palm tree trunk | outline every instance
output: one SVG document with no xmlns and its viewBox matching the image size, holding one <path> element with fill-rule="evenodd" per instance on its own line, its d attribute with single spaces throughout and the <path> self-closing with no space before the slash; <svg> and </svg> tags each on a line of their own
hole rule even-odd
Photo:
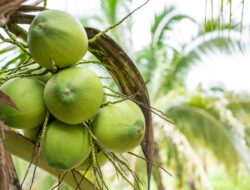
<svg viewBox="0 0 250 190">
<path fill-rule="evenodd" d="M 2 26 L 6 25 L 10 18 L 10 16 L 14 11 L 18 10 L 21 4 L 22 3 L 26 1 L 27 0 L 0 0 L 0 26 Z"/>
<path fill-rule="evenodd" d="M 22 189 L 19 183 L 11 157 L 10 153 L 5 150 L 4 147 L 3 143 L 4 139 L 3 127 L 4 127 L 1 123 L 0 126 L 0 185 L 1 183 L 0 189 L 3 190 L 22 190 Z"/>
</svg>

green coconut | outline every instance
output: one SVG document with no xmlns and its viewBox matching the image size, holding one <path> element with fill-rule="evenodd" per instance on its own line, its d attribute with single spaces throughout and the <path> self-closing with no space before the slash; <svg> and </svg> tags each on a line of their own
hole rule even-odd
<svg viewBox="0 0 250 190">
<path fill-rule="evenodd" d="M 26 68 L 27 71 L 31 72 L 31 74 L 36 74 L 36 75 L 37 76 L 32 76 L 30 77 L 35 78 L 45 83 L 47 83 L 47 82 L 52 76 L 52 72 L 48 72 L 44 74 L 40 75 L 41 74 L 42 73 L 46 71 L 46 69 L 45 68 L 41 68 L 38 70 L 35 69 L 39 68 L 40 65 L 36 63 L 34 64 L 33 64 L 27 67 Z M 37 74 L 38 74 L 39 74 L 38 76 Z"/>
<path fill-rule="evenodd" d="M 2 85 L 0 89 L 14 101 L 18 109 L 17 110 L 7 105 L 1 106 L 0 113 L 0 118 L 8 125 L 14 128 L 28 129 L 37 127 L 42 124 L 45 118 L 46 113 L 46 109 L 44 101 L 43 93 L 44 89 L 44 84 L 40 81 L 36 79 L 32 78 L 16 78 L 8 81 Z"/>
<path fill-rule="evenodd" d="M 23 135 L 29 139 L 33 141 L 37 141 L 36 140 L 38 137 L 40 131 L 42 127 L 43 126 L 39 126 L 39 127 L 28 129 L 24 129 L 23 131 Z"/>
<path fill-rule="evenodd" d="M 88 69 L 79 67 L 71 67 L 63 70 L 54 75 L 47 83 L 45 87 L 44 94 L 45 102 L 48 109 L 54 116 L 54 117 L 63 122 L 69 124 L 79 124 L 91 118 L 98 110 L 103 100 L 103 88 L 100 80 L 96 74 Z"/>
<path fill-rule="evenodd" d="M 42 153 L 45 159 L 49 165 L 59 171 L 65 171 L 70 170 L 80 165 L 89 155 L 91 151 L 91 147 L 89 137 L 88 131 L 86 129 L 83 125 L 68 125 L 63 123 L 59 121 L 54 121 L 47 126 L 47 129 L 43 140 Z"/>
<path fill-rule="evenodd" d="M 36 16 L 30 26 L 28 33 L 28 46 L 31 54 L 34 60 L 42 66 L 48 69 L 53 70 L 70 66 L 76 63 L 83 57 L 87 50 L 88 46 L 88 40 L 86 32 L 84 28 L 79 21 L 75 19 L 72 15 L 64 11 L 56 10 L 48 10 L 42 12 Z"/>
<path fill-rule="evenodd" d="M 92 125 L 92 129 L 93 133 L 97 138 L 102 145 L 108 150 L 116 153 L 120 153 L 127 152 L 134 148 L 140 144 L 144 136 L 145 130 L 145 121 L 144 116 L 140 108 L 133 102 L 129 100 L 124 101 L 116 104 L 111 104 L 100 109 L 93 121 Z"/>
<path fill-rule="evenodd" d="M 52 77 L 52 73 L 51 72 L 47 72 L 49 73 L 46 73 L 42 75 L 33 76 L 33 78 L 35 78 L 45 83 L 47 83 L 48 80 Z M 32 72 L 32 74 L 39 74 L 44 72 L 46 70 L 44 68 L 39 71 Z"/>
</svg>

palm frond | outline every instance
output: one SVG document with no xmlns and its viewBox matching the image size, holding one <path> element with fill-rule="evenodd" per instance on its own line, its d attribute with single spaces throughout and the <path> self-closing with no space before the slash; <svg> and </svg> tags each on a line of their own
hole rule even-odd
<svg viewBox="0 0 250 190">
<path fill-rule="evenodd" d="M 240 31 L 240 23 L 239 23 L 232 21 L 232 23 L 227 23 L 224 21 L 219 17 L 215 19 L 210 19 L 205 22 L 199 29 L 198 35 L 203 35 L 204 33 L 213 32 L 215 31 L 219 33 L 221 31 L 226 30 L 230 31 L 231 30 L 236 31 Z"/>
<path fill-rule="evenodd" d="M 112 0 L 106 1 L 108 0 L 102 0 L 101 3 L 102 9 L 105 15 L 108 20 L 109 24 L 113 24 L 117 22 L 117 8 L 119 1 L 120 0 Z"/>
<path fill-rule="evenodd" d="M 250 146 L 250 116 L 249 118 L 250 112 L 250 100 L 249 98 L 250 97 L 242 99 L 234 100 L 228 103 L 227 107 L 231 110 L 234 116 L 245 125 L 245 140 L 249 148 Z"/>
<path fill-rule="evenodd" d="M 152 26 L 151 27 L 151 32 L 153 35 L 156 31 L 158 27 L 161 22 L 168 14 L 172 13 L 175 9 L 175 7 L 173 6 L 168 6 L 170 7 L 165 7 L 164 10 L 160 13 L 155 15 L 154 17 L 154 21 Z"/>
<path fill-rule="evenodd" d="M 178 128 L 182 131 L 192 144 L 196 144 L 196 143 L 205 145 L 212 149 L 216 156 L 221 160 L 233 171 L 235 171 L 237 167 L 237 163 L 239 163 L 239 159 L 238 154 L 231 139 L 230 134 L 225 129 L 223 125 L 215 118 L 210 114 L 203 109 L 186 106 L 177 106 L 169 109 L 167 112 L 175 121 Z"/>
<path fill-rule="evenodd" d="M 118 20 L 122 18 L 118 17 L 122 14 L 117 14 L 123 12 L 123 16 L 124 15 L 128 14 L 131 11 L 127 5 L 129 2 L 130 1 L 112 0 L 108 0 L 110 1 L 104 0 L 101 1 L 101 6 L 103 11 L 103 15 L 100 16 L 104 19 L 101 20 L 105 21 L 100 24 L 103 25 L 106 21 L 107 25 L 106 27 L 107 27 L 111 26 L 120 21 Z M 111 36 L 115 39 L 118 44 L 120 44 L 122 43 L 124 38 L 128 40 L 127 42 L 122 45 L 126 45 L 126 43 L 130 42 L 131 44 L 130 37 L 131 35 L 126 34 L 126 32 L 131 32 L 131 23 L 128 21 L 131 19 L 130 16 L 126 22 L 127 26 L 125 25 L 121 30 L 121 26 L 116 28 L 117 29 L 110 30 Z M 128 51 L 132 48 L 127 48 L 127 52 Z M 122 39 L 121 37 L 122 35 Z"/>
<path fill-rule="evenodd" d="M 209 147 L 213 151 L 215 156 L 220 160 L 223 161 L 231 173 L 232 175 L 238 168 L 237 163 L 243 162 L 249 169 L 250 160 L 247 156 L 249 152 L 249 149 L 244 141 L 245 135 L 244 130 L 245 126 L 238 120 L 233 115 L 220 101 L 214 101 L 212 105 L 207 104 L 189 104 L 183 103 L 179 105 L 170 107 L 168 110 L 168 114 L 172 116 L 176 122 L 177 125 L 184 134 L 194 143 L 200 143 Z"/>
<path fill-rule="evenodd" d="M 175 11 L 175 7 L 173 6 L 169 6 L 171 7 L 165 7 L 163 11 L 154 17 L 154 22 L 152 26 L 151 27 L 152 43 L 158 45 L 158 46 L 162 46 L 164 43 L 164 36 L 167 31 L 171 31 L 173 29 L 173 25 L 179 22 L 184 19 L 188 19 L 193 21 L 195 20 L 186 15 L 182 14 L 177 14 Z"/>
<path fill-rule="evenodd" d="M 220 120 L 223 124 L 230 132 L 232 139 L 233 140 L 238 153 L 241 159 L 245 165 L 248 170 L 250 170 L 250 157 L 249 159 L 250 151 L 249 146 L 247 146 L 247 140 L 246 142 L 247 136 L 246 129 L 247 126 L 242 123 L 239 119 L 235 117 L 232 111 L 226 107 L 225 103 L 222 102 L 224 101 L 217 101 L 210 110 L 212 114 Z"/>
<path fill-rule="evenodd" d="M 184 48 L 183 52 L 175 51 L 173 58 L 164 78 L 163 87 L 168 90 L 172 88 L 176 85 L 183 84 L 185 76 L 190 68 L 196 63 L 204 56 L 210 53 L 222 52 L 225 53 L 231 53 L 243 50 L 245 48 L 240 40 L 240 34 L 236 33 L 235 37 L 228 38 L 219 36 L 217 32 L 213 32 L 197 38 Z"/>
<path fill-rule="evenodd" d="M 4 47 L 0 49 L 0 55 L 6 53 L 15 49 L 15 47 L 11 45 Z"/>
<path fill-rule="evenodd" d="M 163 120 L 158 117 L 154 117 L 155 124 L 160 130 L 161 134 L 164 134 L 163 138 L 168 140 L 168 144 L 172 145 L 170 146 L 172 147 L 167 147 L 172 149 L 172 157 L 173 155 L 176 162 L 176 166 L 179 167 L 184 167 L 183 170 L 180 168 L 176 168 L 177 175 L 178 173 L 180 178 L 182 174 L 178 172 L 184 172 L 185 172 L 185 178 L 188 179 L 195 178 L 196 175 L 199 178 L 195 183 L 198 183 L 201 188 L 201 189 L 212 190 L 212 187 L 208 178 L 208 176 L 204 168 L 202 163 L 197 154 L 194 150 L 190 142 L 186 137 L 186 136 L 181 133 L 178 128 L 177 129 L 174 125 L 170 124 L 164 120 Z"/>
<path fill-rule="evenodd" d="M 23 52 L 17 47 L 14 45 L 10 44 L 6 42 L 1 41 L 0 46 L 0 68 L 2 69 L 6 69 L 13 64 L 18 64 L 22 62 L 29 57 L 27 55 Z"/>
<path fill-rule="evenodd" d="M 243 95 L 233 95 L 233 97 L 228 97 L 227 95 L 228 102 L 227 106 L 240 121 L 245 125 L 250 128 L 250 116 L 249 118 L 250 110 L 250 96 L 249 94 L 245 94 Z"/>
</svg>

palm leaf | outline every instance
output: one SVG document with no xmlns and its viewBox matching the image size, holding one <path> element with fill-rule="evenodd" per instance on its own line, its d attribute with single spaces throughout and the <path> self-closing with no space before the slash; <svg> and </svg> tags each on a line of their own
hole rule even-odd
<svg viewBox="0 0 250 190">
<path fill-rule="evenodd" d="M 195 107 L 188 105 L 182 105 L 180 106 L 174 106 L 168 109 L 167 113 L 171 115 L 176 122 L 176 123 L 179 128 L 192 143 L 197 144 L 205 145 L 209 147 L 213 151 L 215 156 L 225 164 L 231 173 L 231 174 L 235 174 L 238 168 L 238 164 L 242 158 L 241 156 L 247 152 L 240 152 L 245 150 L 245 146 L 243 148 L 239 142 L 240 139 L 235 138 L 234 134 L 232 134 L 228 127 L 225 127 L 223 123 L 221 123 L 220 119 L 216 117 L 208 111 L 201 108 Z M 247 162 L 244 163 L 249 166 L 249 158 Z"/>
<path fill-rule="evenodd" d="M 240 31 L 240 23 L 232 22 L 231 24 L 229 23 L 224 23 L 222 19 L 221 21 L 221 18 L 217 17 L 219 18 L 214 19 L 210 19 L 205 22 L 202 27 L 200 27 L 198 34 L 199 35 L 203 35 L 205 33 L 212 32 L 216 31 L 216 32 L 220 33 L 220 31 L 226 30 L 230 31 L 231 30 L 236 31 Z"/>
<path fill-rule="evenodd" d="M 15 46 L 10 45 L 5 47 L 4 47 L 0 49 L 0 55 L 6 53 L 15 49 Z"/>
<path fill-rule="evenodd" d="M 181 181 L 184 179 L 188 179 L 189 180 L 193 178 L 198 177 L 196 182 L 201 189 L 212 190 L 212 187 L 208 178 L 208 176 L 203 166 L 203 165 L 189 140 L 177 127 L 163 120 L 156 116 L 154 120 L 155 127 L 159 128 L 162 135 L 160 141 L 165 141 L 167 144 L 167 149 L 169 150 L 168 155 L 168 162 L 171 158 L 174 162 L 174 166 L 176 170 L 176 174 L 180 181 L 180 185 L 184 186 Z M 161 145 L 160 149 L 161 151 L 166 150 L 166 148 Z"/>
<path fill-rule="evenodd" d="M 240 37 L 223 38 L 220 35 L 219 37 L 217 32 L 212 32 L 211 34 L 207 34 L 203 36 L 201 36 L 195 39 L 190 45 L 186 46 L 186 47 L 183 52 L 175 51 L 174 50 L 174 55 L 170 65 L 167 69 L 166 75 L 164 77 L 163 87 L 168 90 L 172 88 L 173 88 L 174 85 L 183 84 L 184 80 L 185 77 L 189 69 L 198 61 L 204 56 L 209 53 L 214 53 L 219 52 L 230 53 L 238 51 L 242 49 L 242 45 L 240 41 Z"/>
<path fill-rule="evenodd" d="M 175 9 L 175 7 L 171 6 L 169 7 L 165 7 L 164 10 L 160 13 L 156 15 L 155 15 L 153 24 L 151 28 L 151 32 L 153 35 L 156 31 L 158 27 L 161 22 L 168 14 L 172 13 Z"/>
<path fill-rule="evenodd" d="M 179 14 L 175 13 L 175 7 L 171 6 L 169 7 L 165 7 L 163 11 L 159 14 L 154 16 L 154 22 L 151 28 L 152 39 L 152 43 L 157 45 L 159 46 L 163 45 L 164 41 L 164 35 L 167 31 L 171 31 L 173 29 L 173 25 L 179 22 L 184 19 L 188 19 L 193 21 L 195 20 L 188 16 L 183 14 Z"/>
<path fill-rule="evenodd" d="M 108 20 L 109 24 L 113 24 L 117 22 L 117 9 L 119 1 L 120 0 L 111 0 L 107 1 L 105 0 L 101 0 L 101 3 L 102 9 L 105 15 Z"/>
<path fill-rule="evenodd" d="M 28 55 L 20 51 L 20 49 L 13 45 L 9 45 L 8 43 L 4 42 L 1 44 L 0 45 L 0 69 L 1 67 L 3 71 L 4 70 L 8 68 L 8 67 L 14 64 L 15 65 L 16 65 L 22 62 L 29 57 L 28 56 Z"/>
<path fill-rule="evenodd" d="M 242 100 L 242 97 L 237 97 L 237 99 L 229 99 L 229 102 L 227 106 L 241 122 L 242 122 L 248 127 L 250 127 L 250 116 L 249 118 L 250 110 L 250 101 L 249 96 L 247 97 L 244 96 Z"/>
<path fill-rule="evenodd" d="M 235 117 L 245 125 L 245 140 L 248 146 L 250 147 L 250 116 L 249 118 L 250 112 L 250 101 L 249 96 L 247 97 L 246 98 L 245 95 L 243 100 L 242 97 L 238 97 L 237 96 L 238 100 L 233 100 L 228 103 L 227 107 L 231 110 Z"/>
</svg>

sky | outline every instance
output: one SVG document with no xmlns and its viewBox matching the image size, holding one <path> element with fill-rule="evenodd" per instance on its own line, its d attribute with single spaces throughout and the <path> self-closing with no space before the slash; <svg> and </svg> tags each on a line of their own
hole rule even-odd
<svg viewBox="0 0 250 190">
<path fill-rule="evenodd" d="M 250 47 L 243 54 L 239 52 L 231 55 L 226 55 L 221 53 L 211 54 L 204 56 L 201 61 L 197 62 L 192 68 L 188 75 L 186 82 L 188 88 L 191 90 L 195 89 L 198 84 L 202 84 L 205 89 L 215 85 L 223 85 L 227 90 L 242 91 L 246 91 L 250 92 Z M 166 6 L 172 5 L 176 6 L 177 12 L 189 15 L 200 23 L 205 20 L 205 16 L 210 17 L 211 15 L 211 1 L 207 1 L 207 13 L 205 14 L 205 4 L 206 0 L 151 0 L 148 4 L 133 15 L 132 39 L 133 39 L 135 47 L 134 46 L 135 51 L 139 50 L 149 43 L 150 39 L 150 27 L 154 19 L 154 15 L 158 13 Z M 100 0 L 61 0 L 59 4 L 57 1 L 48 0 L 49 9 L 50 8 L 65 10 L 73 14 L 77 17 L 84 16 L 90 16 L 100 11 Z M 181 26 L 177 26 L 174 34 L 168 42 L 170 44 L 177 44 L 187 42 L 195 35 L 197 29 L 189 24 L 191 23 L 183 23 Z M 245 26 L 242 40 L 250 45 L 249 35 L 250 17 L 250 1 L 245 1 L 245 8 L 243 20 Z M 235 0 L 233 3 L 233 19 L 240 20 L 242 7 L 240 3 L 242 0 Z M 216 16 L 219 11 L 219 2 L 221 1 L 214 0 L 213 9 L 213 15 Z M 146 0 L 133 0 L 131 4 L 132 8 L 136 8 Z M 229 5 L 224 15 L 227 17 L 229 13 Z"/>
</svg>

